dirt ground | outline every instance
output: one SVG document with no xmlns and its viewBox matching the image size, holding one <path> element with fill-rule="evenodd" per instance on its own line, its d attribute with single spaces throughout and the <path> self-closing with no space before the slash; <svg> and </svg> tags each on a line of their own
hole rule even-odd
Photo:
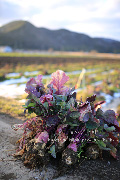
<svg viewBox="0 0 120 180">
<path fill-rule="evenodd" d="M 0 180 L 53 180 L 116 180 L 120 179 L 120 160 L 116 160 L 112 158 L 109 154 L 110 153 L 103 153 L 103 160 L 99 159 L 95 160 L 83 160 L 78 164 L 70 168 L 66 168 L 58 165 L 57 162 L 53 164 L 53 163 L 39 169 L 32 169 L 32 170 L 28 168 L 23 165 L 22 161 L 18 160 L 14 160 L 16 159 L 11 155 L 15 152 L 16 145 L 15 143 L 18 139 L 22 133 L 22 130 L 16 131 L 15 131 L 10 127 L 15 123 L 21 123 L 21 121 L 19 120 L 4 114 L 0 114 Z M 120 156 L 120 147 L 118 147 L 118 156 Z"/>
</svg>

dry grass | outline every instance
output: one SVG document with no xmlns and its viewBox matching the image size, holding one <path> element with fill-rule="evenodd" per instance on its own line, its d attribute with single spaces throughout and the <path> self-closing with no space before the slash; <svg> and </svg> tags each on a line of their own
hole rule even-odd
<svg viewBox="0 0 120 180">
<path fill-rule="evenodd" d="M 31 114 L 31 115 L 27 113 L 25 115 L 24 112 L 24 108 L 21 106 L 24 105 L 24 102 L 22 102 L 17 99 L 8 98 L 0 97 L 0 113 L 3 113 L 11 115 L 11 116 L 19 118 L 23 120 L 30 118 L 35 117 L 35 114 Z"/>
</svg>

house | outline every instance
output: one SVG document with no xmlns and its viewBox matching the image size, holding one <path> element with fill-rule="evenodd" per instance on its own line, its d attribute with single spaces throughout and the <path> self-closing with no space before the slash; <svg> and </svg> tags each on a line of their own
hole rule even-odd
<svg viewBox="0 0 120 180">
<path fill-rule="evenodd" d="M 12 52 L 14 50 L 9 46 L 0 46 L 0 52 Z"/>
</svg>

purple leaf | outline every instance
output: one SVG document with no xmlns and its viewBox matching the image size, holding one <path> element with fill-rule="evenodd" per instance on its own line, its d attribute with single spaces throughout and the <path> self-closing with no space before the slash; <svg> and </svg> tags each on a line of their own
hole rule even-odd
<svg viewBox="0 0 120 180">
<path fill-rule="evenodd" d="M 31 93 L 35 95 L 36 97 L 40 97 L 41 93 L 39 91 L 41 87 L 43 87 L 45 86 L 41 83 L 42 79 L 42 75 L 38 75 L 35 80 L 35 78 L 32 78 L 28 81 L 26 85 L 25 92 L 29 94 Z"/>
<path fill-rule="evenodd" d="M 102 107 L 100 106 L 106 102 L 104 101 L 101 101 L 97 102 L 94 106 L 95 109 L 97 110 L 97 109 Z"/>
<path fill-rule="evenodd" d="M 53 84 L 49 84 L 47 87 L 49 88 L 48 93 L 52 95 L 55 94 L 56 90 L 57 89 L 53 88 Z"/>
<path fill-rule="evenodd" d="M 49 94 L 47 94 L 40 97 L 40 99 L 41 103 L 48 102 L 49 106 L 52 106 L 51 101 L 53 101 L 53 96 Z"/>
<path fill-rule="evenodd" d="M 97 119 L 101 120 L 100 121 L 100 125 L 103 125 L 105 120 L 104 113 L 99 107 L 96 112 L 96 115 Z"/>
<path fill-rule="evenodd" d="M 29 94 L 31 93 L 32 89 L 35 89 L 35 83 L 36 85 L 35 78 L 30 78 L 30 80 L 26 83 L 26 87 L 25 92 Z"/>
<path fill-rule="evenodd" d="M 105 120 L 106 121 L 110 124 L 113 124 L 119 126 L 119 123 L 117 122 L 115 112 L 112 110 L 107 110 L 107 112 L 106 110 L 104 114 Z"/>
<path fill-rule="evenodd" d="M 70 143 L 68 146 L 68 148 L 74 150 L 72 151 L 77 152 L 77 147 L 76 143 Z"/>
<path fill-rule="evenodd" d="M 89 120 L 90 116 L 89 112 L 85 114 L 83 118 L 83 121 L 86 122 Z"/>
<path fill-rule="evenodd" d="M 36 80 L 36 84 L 40 87 L 42 87 L 43 86 L 42 79 L 43 76 L 42 75 L 38 75 L 35 80 Z"/>
<path fill-rule="evenodd" d="M 44 142 L 47 143 L 49 136 L 48 132 L 46 131 L 45 131 L 41 133 L 36 140 L 36 143 L 40 142 L 40 143 Z"/>
<path fill-rule="evenodd" d="M 51 84 L 52 84 L 54 89 L 56 89 L 56 92 L 55 93 L 59 95 L 62 94 L 62 95 L 68 93 L 66 92 L 70 89 L 67 87 L 63 86 L 69 79 L 69 77 L 65 74 L 66 73 L 61 70 L 57 70 L 56 72 L 52 73 L 51 77 L 52 75 L 52 79 L 50 83 Z"/>
<path fill-rule="evenodd" d="M 91 108 L 90 103 L 83 103 L 82 106 L 81 104 L 79 108 L 80 116 L 79 120 L 82 121 L 83 121 L 83 119 L 86 113 L 88 113 L 92 111 Z"/>
<path fill-rule="evenodd" d="M 58 116 L 59 115 L 51 115 L 53 116 L 49 116 L 45 118 L 46 120 L 46 124 L 49 128 L 50 127 L 53 125 L 55 126 L 59 121 L 60 120 Z"/>
<path fill-rule="evenodd" d="M 58 126 L 56 132 L 57 135 L 61 133 L 63 130 L 65 128 L 69 125 L 67 124 L 61 124 L 59 125 Z"/>
<path fill-rule="evenodd" d="M 92 95 L 91 97 L 87 97 L 86 101 L 90 102 L 94 102 L 96 97 L 96 94 Z"/>
</svg>

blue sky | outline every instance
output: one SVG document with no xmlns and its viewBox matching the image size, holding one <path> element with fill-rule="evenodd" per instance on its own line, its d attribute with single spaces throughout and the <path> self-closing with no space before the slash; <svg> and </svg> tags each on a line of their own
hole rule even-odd
<svg viewBox="0 0 120 180">
<path fill-rule="evenodd" d="M 120 0 L 0 0 L 0 26 L 1 26 L 11 21 L 18 20 L 26 20 L 38 27 L 45 27 L 53 30 L 63 28 L 77 32 L 83 33 L 87 34 L 92 37 L 103 37 L 115 39 L 120 41 Z"/>
</svg>

